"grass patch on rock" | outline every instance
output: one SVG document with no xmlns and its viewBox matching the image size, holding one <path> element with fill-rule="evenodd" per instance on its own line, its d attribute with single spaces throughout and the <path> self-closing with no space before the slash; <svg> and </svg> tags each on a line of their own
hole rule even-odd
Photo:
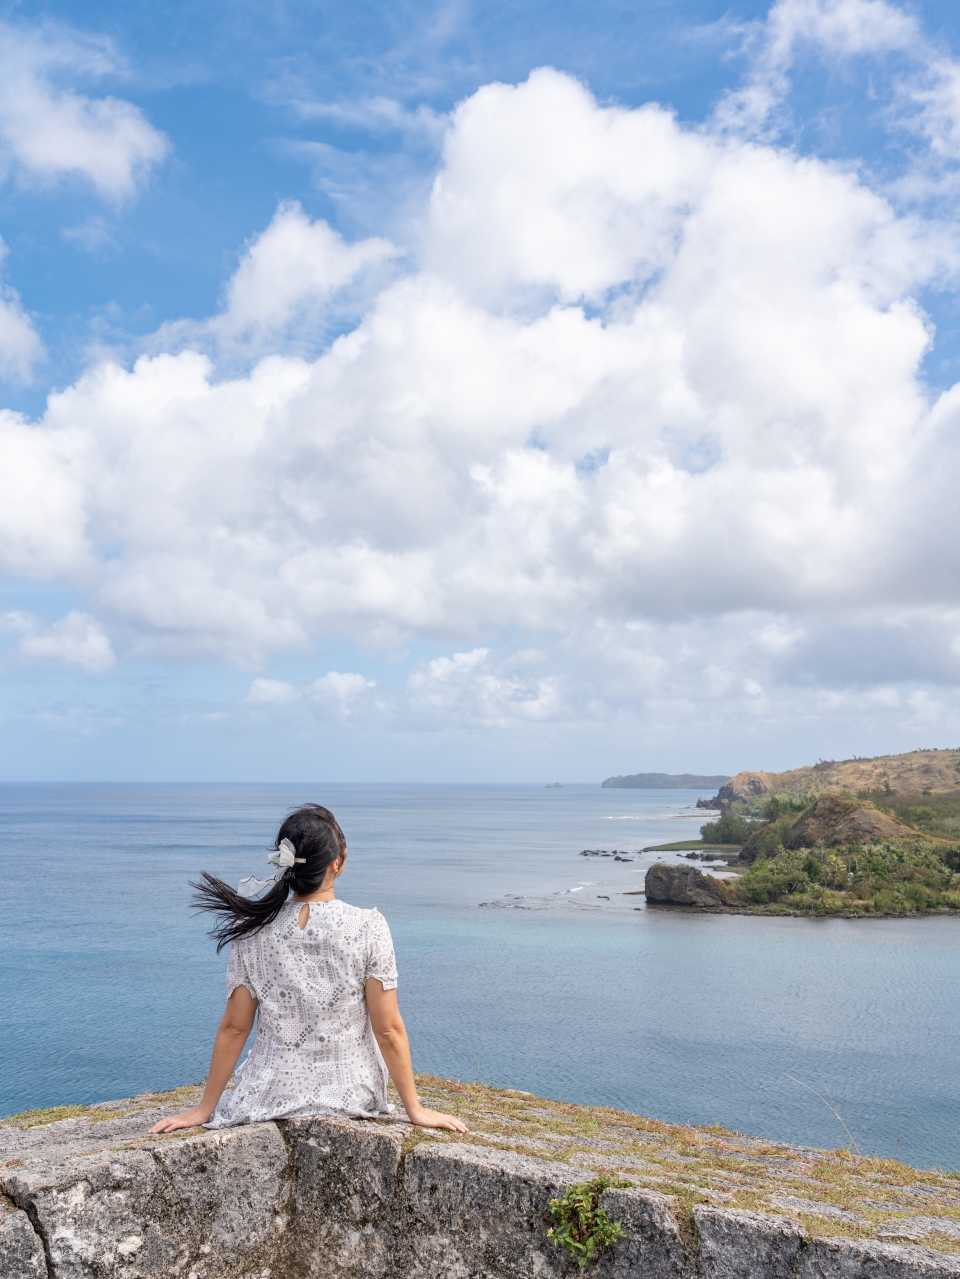
<svg viewBox="0 0 960 1279">
<path fill-rule="evenodd" d="M 683 1225 L 695 1203 L 707 1203 L 790 1217 L 812 1235 L 870 1239 L 885 1237 L 911 1219 L 960 1219 L 960 1174 L 919 1170 L 895 1160 L 856 1156 L 847 1147 L 826 1151 L 746 1137 L 713 1124 L 708 1127 L 672 1124 L 613 1109 L 577 1106 L 483 1085 L 418 1076 L 418 1085 L 424 1104 L 458 1114 L 471 1130 L 465 1135 L 422 1129 L 422 1141 L 465 1142 L 585 1167 L 602 1176 L 617 1177 L 672 1196 L 678 1221 Z M 925 1246 L 960 1254 L 960 1240 L 918 1226 Z"/>
<path fill-rule="evenodd" d="M 96 1118 L 90 1114 L 89 1107 L 80 1105 L 66 1105 L 50 1108 L 29 1110 L 7 1117 L 6 1122 L 12 1123 L 21 1128 L 27 1128 L 56 1123 L 65 1120 L 83 1117 Z"/>
</svg>

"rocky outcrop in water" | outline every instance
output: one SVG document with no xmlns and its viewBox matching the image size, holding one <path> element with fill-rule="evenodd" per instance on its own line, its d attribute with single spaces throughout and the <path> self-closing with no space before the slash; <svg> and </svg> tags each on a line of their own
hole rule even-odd
<svg viewBox="0 0 960 1279">
<path fill-rule="evenodd" d="M 703 874 L 699 869 L 689 866 L 674 866 L 657 863 L 648 870 L 645 877 L 645 890 L 647 903 L 696 906 L 703 908 L 714 908 L 730 904 L 730 899 L 722 883 L 714 878 Z"/>
</svg>

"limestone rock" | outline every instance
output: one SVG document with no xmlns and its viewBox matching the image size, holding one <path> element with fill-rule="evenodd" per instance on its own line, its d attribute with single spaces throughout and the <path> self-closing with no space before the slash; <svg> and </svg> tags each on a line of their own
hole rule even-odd
<svg viewBox="0 0 960 1279">
<path fill-rule="evenodd" d="M 796 1260 L 803 1244 L 803 1232 L 799 1225 L 790 1219 L 740 1210 L 697 1205 L 693 1210 L 694 1223 L 699 1242 L 702 1279 L 794 1279 Z"/>
<path fill-rule="evenodd" d="M 149 1140 L 132 1149 L 102 1149 L 52 1162 L 33 1160 L 19 1168 L 3 1169 L 3 1188 L 17 1206 L 28 1209 L 45 1241 L 54 1279 L 141 1279 L 192 1274 L 198 1279 L 234 1279 L 276 1252 L 276 1238 L 285 1224 L 280 1210 L 287 1153 L 275 1124 L 262 1124 L 222 1131 Z M 87 1132 L 88 1141 L 99 1135 Z"/>
<path fill-rule="evenodd" d="M 960 1274 L 960 1256 L 936 1252 L 930 1249 L 843 1238 L 807 1238 L 801 1226 L 791 1218 L 699 1205 L 692 1210 L 699 1244 L 702 1279 L 956 1279 Z"/>
<path fill-rule="evenodd" d="M 415 1131 L 406 1123 L 320 1117 L 150 1138 L 144 1132 L 155 1118 L 182 1103 L 146 1097 L 49 1124 L 0 1124 L 0 1268 L 0 1279 L 529 1279 L 574 1279 L 576 1263 L 548 1238 L 550 1200 L 573 1183 L 592 1180 L 598 1164 L 607 1167 L 607 1136 L 582 1154 L 590 1168 Z M 811 1237 L 792 1217 L 752 1212 L 700 1203 L 693 1210 L 695 1235 L 681 1225 L 677 1201 L 653 1188 L 606 1189 L 601 1206 L 623 1229 L 622 1237 L 589 1265 L 594 1279 L 960 1279 L 960 1256 L 922 1246 L 838 1237 Z M 890 1227 L 948 1235 L 952 1218 L 909 1215 L 916 1202 L 908 1196 Z M 788 1212 L 825 1211 L 830 1206 L 791 1195 L 777 1197 Z M 952 1188 L 922 1204 L 927 1212 L 956 1206 Z M 783 1149 L 763 1162 L 795 1168 Z M 729 1136 L 734 1153 L 744 1153 L 751 1140 Z M 849 1212 L 838 1212 L 831 1228 L 851 1222 Z M 682 876 L 699 873 L 681 865 Z"/>
<path fill-rule="evenodd" d="M 680 1279 L 695 1272 L 695 1263 L 683 1243 L 674 1213 L 674 1201 L 670 1196 L 648 1189 L 611 1189 L 603 1192 L 600 1205 L 611 1220 L 620 1222 L 624 1233 L 614 1246 L 601 1253 L 595 1268 L 596 1279 L 631 1279 L 642 1275 L 644 1279 Z"/>
<path fill-rule="evenodd" d="M 551 1243 L 547 1235 L 549 1201 L 571 1184 L 593 1179 L 592 1171 L 512 1153 L 458 1143 L 419 1145 L 406 1157 L 404 1175 L 404 1188 L 412 1225 L 397 1273 L 407 1279 L 435 1279 L 439 1276 L 495 1276 L 499 1279 L 550 1279 L 570 1272 L 567 1256 Z"/>
<path fill-rule="evenodd" d="M 200 1242 L 198 1256 L 204 1257 L 203 1247 L 210 1245 L 210 1260 L 192 1265 L 199 1277 L 219 1275 L 222 1258 L 224 1273 L 233 1277 L 242 1266 L 258 1265 L 272 1255 L 286 1227 L 286 1190 L 287 1152 L 281 1135 L 274 1123 L 262 1123 L 199 1134 L 154 1146 L 151 1154 L 168 1179 L 178 1220 L 192 1225 Z"/>
<path fill-rule="evenodd" d="M 395 1220 L 402 1145 L 407 1126 L 367 1123 L 329 1117 L 290 1119 L 283 1123 L 292 1176 L 292 1217 L 295 1224 L 286 1243 L 283 1273 L 318 1279 L 375 1279 L 392 1276 L 395 1245 Z"/>
<path fill-rule="evenodd" d="M 895 1232 L 897 1238 L 921 1238 L 932 1233 L 942 1234 L 960 1241 L 960 1220 L 945 1217 L 911 1216 L 887 1222 L 885 1229 L 893 1236 Z"/>
<path fill-rule="evenodd" d="M 814 1238 L 801 1254 L 798 1279 L 956 1279 L 960 1274 L 960 1255 L 937 1252 L 920 1247 L 838 1238 Z"/>
<path fill-rule="evenodd" d="M 702 807 L 719 808 L 724 815 L 730 812 L 732 803 L 747 800 L 774 793 L 777 788 L 778 774 L 744 771 L 737 774 L 719 787 L 717 795 L 713 799 L 703 803 Z M 698 808 L 702 804 L 698 800 Z"/>
<path fill-rule="evenodd" d="M 47 1279 L 48 1270 L 41 1240 L 34 1230 L 26 1213 L 15 1208 L 7 1198 L 0 1195 L 0 1275 L 5 1279 Z"/>
<path fill-rule="evenodd" d="M 189 1258 L 190 1248 L 166 1198 L 164 1179 L 149 1153 L 137 1150 L 112 1154 L 99 1152 L 62 1163 L 17 1170 L 4 1177 L 4 1188 L 18 1206 L 29 1207 L 47 1244 L 47 1250 L 56 1279 L 83 1279 L 95 1275 L 162 1274 L 167 1267 L 173 1274 Z"/>
<path fill-rule="evenodd" d="M 704 908 L 714 908 L 728 904 L 730 900 L 722 883 L 712 877 L 705 875 L 697 868 L 690 866 L 673 866 L 657 863 L 648 870 L 645 877 L 645 890 L 648 903 L 688 905 Z"/>
</svg>

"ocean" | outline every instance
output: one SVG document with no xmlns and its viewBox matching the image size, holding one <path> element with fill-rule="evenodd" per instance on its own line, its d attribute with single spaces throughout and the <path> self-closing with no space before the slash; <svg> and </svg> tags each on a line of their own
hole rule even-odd
<svg viewBox="0 0 960 1279">
<path fill-rule="evenodd" d="M 267 876 L 266 856 L 284 813 L 306 799 L 328 804 L 343 825 L 351 852 L 337 894 L 357 906 L 379 906 L 393 930 L 400 974 L 400 997 L 418 1071 L 522 1089 L 567 1101 L 619 1107 L 669 1121 L 719 1125 L 746 1133 L 831 1148 L 849 1140 L 830 1107 L 838 1112 L 863 1153 L 899 1157 L 919 1167 L 960 1168 L 960 919 L 944 917 L 898 920 L 823 920 L 710 915 L 644 906 L 642 875 L 657 855 L 641 852 L 645 845 L 694 837 L 706 815 L 693 807 L 700 792 L 603 790 L 598 785 L 314 785 L 0 785 L 0 925 L 4 1002 L 0 1066 L 0 1113 L 116 1098 L 202 1078 L 223 1004 L 226 959 L 204 933 L 210 922 L 190 911 L 188 882 L 204 868 L 235 883 L 245 875 Z M 625 859 L 580 856 L 584 849 L 616 851 Z"/>
</svg>

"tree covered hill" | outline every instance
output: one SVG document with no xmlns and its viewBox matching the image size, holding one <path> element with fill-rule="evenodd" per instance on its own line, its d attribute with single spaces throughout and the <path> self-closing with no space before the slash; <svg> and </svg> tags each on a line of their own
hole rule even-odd
<svg viewBox="0 0 960 1279">
<path fill-rule="evenodd" d="M 729 775 L 695 775 L 691 774 L 673 775 L 662 773 L 640 773 L 633 775 L 626 775 L 607 778 L 602 784 L 602 788 L 647 789 L 701 789 L 721 786 L 729 780 Z"/>
</svg>

